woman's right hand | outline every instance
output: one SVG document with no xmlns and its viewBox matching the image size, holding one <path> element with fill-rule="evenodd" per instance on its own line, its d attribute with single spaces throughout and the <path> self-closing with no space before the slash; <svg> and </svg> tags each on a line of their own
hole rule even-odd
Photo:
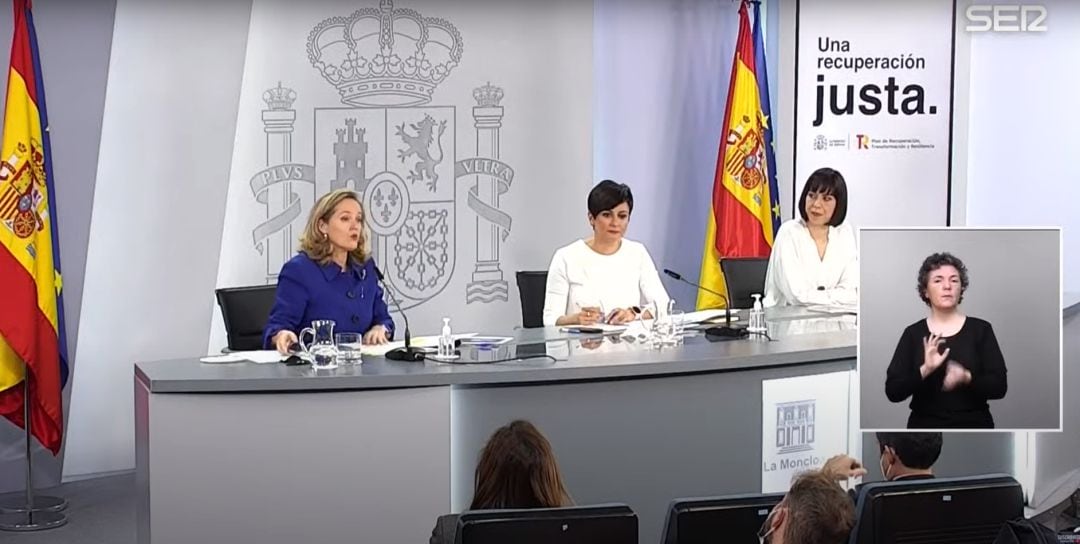
<svg viewBox="0 0 1080 544">
<path fill-rule="evenodd" d="M 598 322 L 601 316 L 601 312 L 600 308 L 594 307 L 583 307 L 578 313 L 574 314 L 576 320 L 576 324 L 585 326 L 592 325 Z"/>
<path fill-rule="evenodd" d="M 946 348 L 943 352 L 939 353 L 938 346 L 945 341 L 940 335 L 931 333 L 930 337 L 924 337 L 923 341 L 924 353 L 924 358 L 923 363 L 920 369 L 921 376 L 925 378 L 939 368 L 946 360 L 951 348 Z"/>
<path fill-rule="evenodd" d="M 276 349 L 280 354 L 285 355 L 289 354 L 289 350 L 290 346 L 298 341 L 296 334 L 289 330 L 280 330 L 273 338 L 273 343 Z"/>
</svg>

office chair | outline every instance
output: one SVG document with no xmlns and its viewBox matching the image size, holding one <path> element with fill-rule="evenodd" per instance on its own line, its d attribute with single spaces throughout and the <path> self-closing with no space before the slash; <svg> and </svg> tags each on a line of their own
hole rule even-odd
<svg viewBox="0 0 1080 544">
<path fill-rule="evenodd" d="M 636 515 L 626 504 L 607 504 L 600 505 L 560 508 L 485 510 L 466 512 L 460 516 L 455 536 L 455 544 L 503 544 L 511 542 L 515 544 L 638 544 L 638 520 Z"/>
<path fill-rule="evenodd" d="M 753 301 L 752 294 L 759 294 L 763 295 L 769 259 L 768 257 L 746 257 L 744 258 L 721 258 L 720 263 L 731 308 L 736 309 L 753 308 Z"/>
<path fill-rule="evenodd" d="M 773 507 L 783 499 L 784 494 L 751 494 L 689 499 L 676 499 L 670 505 L 662 540 L 662 544 L 708 544 L 719 542 L 734 544 L 758 544 L 757 531 L 765 521 Z"/>
<path fill-rule="evenodd" d="M 543 310 L 546 291 L 547 271 L 516 271 L 516 277 L 517 285 L 519 290 L 523 328 L 536 328 L 543 327 Z"/>
<path fill-rule="evenodd" d="M 222 313 L 226 331 L 229 351 L 262 350 L 264 329 L 271 309 L 275 300 L 276 285 L 260 285 L 256 286 L 215 289 L 215 294 Z"/>
<path fill-rule="evenodd" d="M 1006 521 L 1023 516 L 1023 492 L 1019 483 L 1010 476 L 998 474 L 982 476 L 868 483 L 860 488 L 856 506 L 857 521 L 849 539 L 849 544 L 894 543 L 923 544 L 947 542 L 961 544 L 992 544 Z"/>
</svg>

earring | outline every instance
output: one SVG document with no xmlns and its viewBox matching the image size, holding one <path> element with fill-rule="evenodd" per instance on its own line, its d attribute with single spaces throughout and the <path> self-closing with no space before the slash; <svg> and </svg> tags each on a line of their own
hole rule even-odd
<svg viewBox="0 0 1080 544">
<path fill-rule="evenodd" d="M 328 233 L 324 233 L 326 232 L 322 233 L 324 234 L 324 240 L 328 240 Z"/>
</svg>

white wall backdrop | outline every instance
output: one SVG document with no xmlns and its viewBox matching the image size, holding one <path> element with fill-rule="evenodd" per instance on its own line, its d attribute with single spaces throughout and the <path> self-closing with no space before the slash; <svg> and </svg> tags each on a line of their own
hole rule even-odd
<svg viewBox="0 0 1080 544">
<path fill-rule="evenodd" d="M 82 311 L 66 441 L 65 477 L 128 469 L 134 467 L 133 362 L 196 355 L 206 346 L 206 324 L 211 316 L 211 302 L 206 293 L 213 292 L 222 218 L 249 16 L 250 4 L 240 1 L 213 4 L 213 16 L 208 16 L 208 2 L 180 3 L 166 1 L 120 0 L 117 4 L 87 258 Z"/>
<path fill-rule="evenodd" d="M 349 69 L 341 64 L 347 53 L 372 58 L 379 50 L 378 33 L 362 40 L 363 33 L 378 29 L 379 2 L 343 0 L 297 3 L 281 0 L 254 1 L 233 154 L 217 281 L 219 287 L 273 283 L 282 264 L 298 250 L 297 240 L 315 198 L 344 185 L 362 193 L 374 237 L 374 257 L 408 312 L 414 334 L 436 334 L 443 315 L 451 316 L 455 331 L 503 329 L 521 321 L 514 271 L 546 268 L 552 252 L 578 234 L 591 170 L 592 4 L 573 0 L 542 4 L 526 1 L 450 3 L 432 0 L 395 0 L 384 5 L 394 16 L 394 51 L 406 63 L 415 51 L 408 9 L 424 17 L 431 37 L 424 50 L 431 62 L 450 62 L 460 46 L 460 56 L 428 99 L 381 93 L 364 96 L 343 96 L 323 71 Z M 503 176 L 464 174 L 460 169 L 478 164 L 470 159 L 497 160 Z M 217 306 L 207 349 L 215 352 L 225 345 L 223 324 Z M 354 48 L 333 41 L 345 31 L 358 40 Z M 419 140 L 426 120 L 435 124 L 429 139 Z M 348 19 L 349 31 L 326 22 L 335 17 Z M 309 56 L 309 51 L 329 67 L 319 70 Z M 362 166 L 341 171 L 339 160 Z M 371 84 L 371 76 L 348 81 Z M 437 31 L 433 19 L 449 23 Z M 430 258 L 425 269 L 415 263 Z M 201 294 L 209 302 L 212 291 Z"/>
</svg>

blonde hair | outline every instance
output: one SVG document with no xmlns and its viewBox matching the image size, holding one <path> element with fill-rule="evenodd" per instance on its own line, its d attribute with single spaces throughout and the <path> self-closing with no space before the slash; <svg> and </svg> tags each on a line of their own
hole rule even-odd
<svg viewBox="0 0 1080 544">
<path fill-rule="evenodd" d="M 370 255 L 370 250 L 368 243 L 370 237 L 366 222 L 366 214 L 359 196 L 352 190 L 344 188 L 329 192 L 319 199 L 312 209 L 303 232 L 300 238 L 300 250 L 313 260 L 321 264 L 326 264 L 332 256 L 333 248 L 327 236 L 318 230 L 320 222 L 329 223 L 335 208 L 346 199 L 353 199 L 361 208 L 361 228 L 359 244 L 349 255 L 358 263 L 365 263 Z"/>
</svg>

